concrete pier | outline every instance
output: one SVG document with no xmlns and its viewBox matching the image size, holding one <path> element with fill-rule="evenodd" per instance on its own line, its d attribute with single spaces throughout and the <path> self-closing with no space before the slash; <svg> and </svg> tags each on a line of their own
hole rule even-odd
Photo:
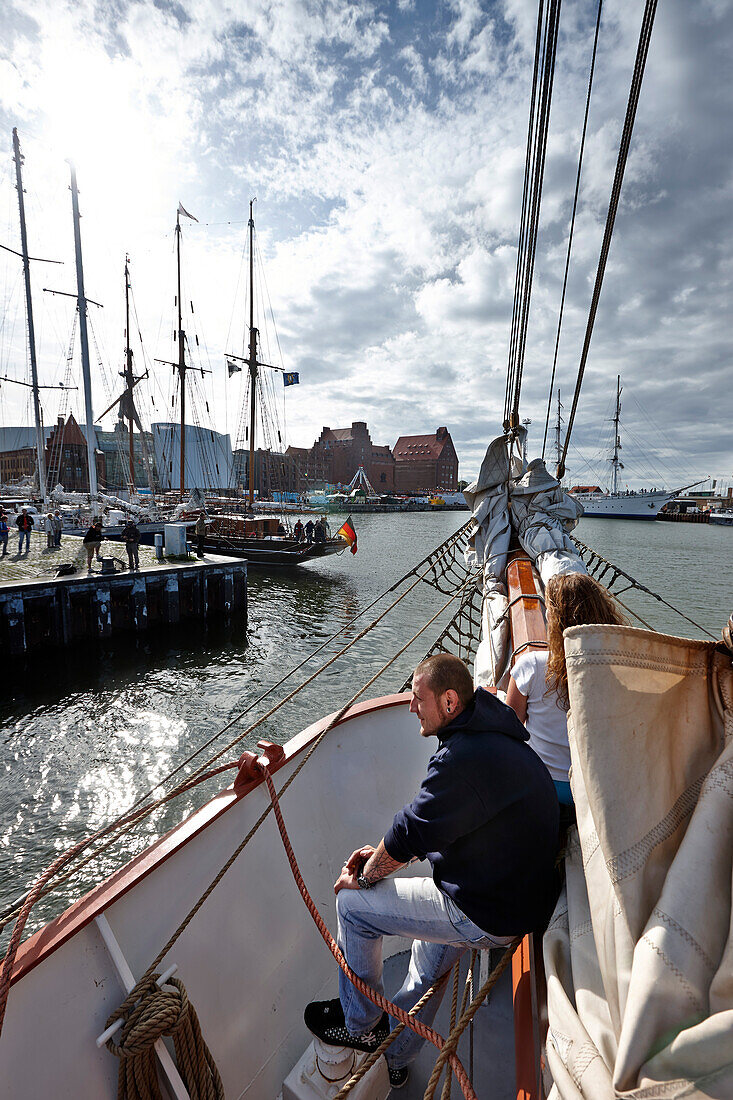
<svg viewBox="0 0 733 1100">
<path fill-rule="evenodd" d="M 105 641 L 127 632 L 138 634 L 147 630 L 217 617 L 227 623 L 238 617 L 246 630 L 247 598 L 247 564 L 245 560 L 208 555 L 203 560 L 164 562 L 132 572 L 127 571 L 106 575 L 81 573 L 59 578 L 30 580 L 0 585 L 0 651 L 17 656 L 49 647 L 65 646 L 89 640 Z"/>
</svg>

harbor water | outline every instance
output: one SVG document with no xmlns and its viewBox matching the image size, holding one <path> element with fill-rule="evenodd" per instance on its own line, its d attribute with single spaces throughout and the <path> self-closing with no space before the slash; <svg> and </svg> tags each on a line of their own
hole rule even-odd
<svg viewBox="0 0 733 1100">
<path fill-rule="evenodd" d="M 247 729 L 279 698 L 332 656 L 395 598 L 395 593 L 356 619 L 375 599 L 468 519 L 466 512 L 362 515 L 355 519 L 359 549 L 294 570 L 249 572 L 249 619 L 246 637 L 241 625 L 126 641 L 108 648 L 53 653 L 28 666 L 24 676 L 5 668 L 0 713 L 3 747 L 0 843 L 0 910 L 9 905 L 61 851 L 116 817 L 230 722 L 233 726 L 180 773 L 180 778 Z M 651 597 L 630 590 L 621 597 L 628 607 L 661 632 L 703 638 L 702 627 L 717 637 L 733 606 L 733 532 L 724 527 L 594 519 L 581 521 L 576 533 L 579 539 L 683 611 L 700 626 L 691 625 Z M 282 743 L 314 720 L 339 708 L 445 603 L 447 597 L 421 584 L 364 638 L 273 717 L 226 752 L 220 762 L 233 760 L 262 736 Z M 160 810 L 35 908 L 28 929 L 37 927 L 212 794 L 220 778 Z M 398 691 L 439 632 L 445 611 L 367 691 L 366 698 Z M 325 641 L 324 649 L 285 685 L 263 701 L 260 697 Z M 335 531 L 343 517 L 330 516 Z"/>
</svg>

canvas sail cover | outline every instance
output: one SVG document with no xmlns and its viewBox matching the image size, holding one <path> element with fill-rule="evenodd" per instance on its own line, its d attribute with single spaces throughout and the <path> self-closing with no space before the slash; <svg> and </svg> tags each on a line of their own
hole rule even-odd
<svg viewBox="0 0 733 1100">
<path fill-rule="evenodd" d="M 583 511 L 582 506 L 562 489 L 558 481 L 550 475 L 541 459 L 535 459 L 526 466 L 522 457 L 527 429 L 520 428 L 511 455 L 505 436 L 500 436 L 489 445 L 476 481 L 463 492 L 476 524 L 465 555 L 468 568 L 483 567 L 482 629 L 474 665 L 474 681 L 477 686 L 498 686 L 507 669 L 510 654 L 508 621 L 506 615 L 508 604 L 505 574 L 511 535 L 514 528 L 521 545 L 536 565 L 544 585 L 554 572 L 587 572 L 569 536 Z"/>
<path fill-rule="evenodd" d="M 509 509 L 509 488 L 512 466 L 506 441 L 503 436 L 494 440 L 487 449 L 477 480 L 464 490 L 464 496 L 472 512 L 475 526 L 464 557 L 469 568 L 482 567 L 483 590 L 481 637 L 474 664 L 474 681 L 477 686 L 497 686 L 504 672 L 509 654 L 509 627 L 505 615 L 508 605 L 507 591 L 504 579 L 511 534 L 511 525 Z"/>
<path fill-rule="evenodd" d="M 544 941 L 549 1017 L 547 1056 L 554 1083 L 550 1100 L 614 1100 L 619 1097 L 659 1100 L 675 1097 L 733 1100 L 733 938 L 731 893 L 733 864 L 733 670 L 730 655 L 712 644 L 670 637 L 626 627 L 584 626 L 565 631 L 570 703 L 571 783 L 579 821 L 570 834 L 565 887 Z"/>
</svg>

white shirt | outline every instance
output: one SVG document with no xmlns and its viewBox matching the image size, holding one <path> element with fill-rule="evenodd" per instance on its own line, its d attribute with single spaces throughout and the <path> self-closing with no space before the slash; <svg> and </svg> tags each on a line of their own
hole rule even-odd
<svg viewBox="0 0 733 1100">
<path fill-rule="evenodd" d="M 547 651 L 528 650 L 520 656 L 511 670 L 511 674 L 520 692 L 527 697 L 527 712 L 525 724 L 530 736 L 529 744 L 544 762 L 553 780 L 567 782 L 571 762 L 567 731 L 567 713 L 559 704 L 556 692 L 550 692 L 547 696 L 546 672 L 548 655 Z"/>
</svg>

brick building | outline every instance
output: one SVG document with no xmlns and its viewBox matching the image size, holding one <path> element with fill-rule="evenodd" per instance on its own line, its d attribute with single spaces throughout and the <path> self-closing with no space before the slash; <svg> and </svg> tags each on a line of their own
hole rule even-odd
<svg viewBox="0 0 733 1100">
<path fill-rule="evenodd" d="M 458 458 L 450 434 L 445 426 L 441 426 L 431 435 L 401 436 L 393 447 L 395 487 L 398 493 L 411 492 L 458 491 Z"/>
<path fill-rule="evenodd" d="M 71 413 L 66 421 L 61 416 L 49 435 L 46 443 L 45 460 L 49 489 L 60 483 L 66 491 L 89 492 L 89 480 L 87 462 L 87 445 L 84 433 Z M 105 482 L 105 469 L 104 456 L 97 446 L 95 433 L 95 454 L 97 478 L 99 485 Z"/>
<path fill-rule="evenodd" d="M 25 447 L 16 450 L 6 451 L 0 454 L 0 483 L 8 483 L 15 482 L 34 475 L 36 468 L 36 453 L 33 447 Z"/>
<path fill-rule="evenodd" d="M 395 486 L 394 470 L 396 466 L 389 446 L 373 445 L 366 422 L 353 422 L 350 428 L 336 429 L 325 427 L 312 449 L 315 461 L 321 460 L 329 482 L 345 485 L 351 481 L 361 465 L 369 480 L 378 493 L 394 492 Z"/>
</svg>

